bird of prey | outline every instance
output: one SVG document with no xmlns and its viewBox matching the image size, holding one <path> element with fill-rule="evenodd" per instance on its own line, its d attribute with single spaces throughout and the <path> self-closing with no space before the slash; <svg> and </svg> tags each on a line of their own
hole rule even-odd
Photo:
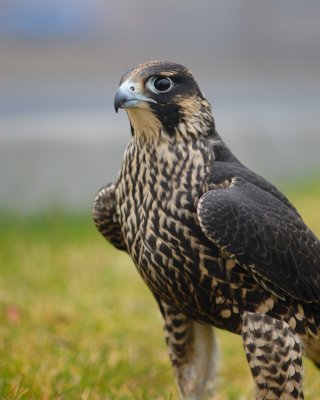
<svg viewBox="0 0 320 400">
<path fill-rule="evenodd" d="M 305 224 L 298 212 L 286 197 L 267 181 L 243 165 L 229 149 L 217 132 L 209 103 L 202 93 L 189 69 L 171 62 L 148 62 L 131 69 L 122 76 L 114 102 L 115 109 L 124 108 L 130 120 L 131 139 L 126 149 L 118 178 L 115 182 L 105 186 L 97 193 L 93 207 L 93 217 L 98 230 L 116 247 L 129 253 L 143 279 L 155 297 L 164 319 L 165 335 L 181 398 L 191 400 L 212 398 L 214 387 L 216 345 L 213 326 L 241 334 L 247 359 L 256 387 L 256 399 L 303 399 L 302 379 L 303 375 L 302 354 L 304 353 L 320 368 L 320 242 Z"/>
</svg>

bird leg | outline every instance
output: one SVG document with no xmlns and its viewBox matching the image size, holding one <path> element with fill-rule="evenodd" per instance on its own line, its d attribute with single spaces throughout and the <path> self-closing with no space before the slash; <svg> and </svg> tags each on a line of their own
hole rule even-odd
<svg viewBox="0 0 320 400">
<path fill-rule="evenodd" d="M 256 400 L 271 400 L 280 399 L 291 400 L 304 398 L 302 389 L 303 367 L 302 362 L 301 343 L 299 338 L 285 321 L 278 320 L 264 314 L 247 312 L 243 314 L 242 336 L 246 355 L 256 386 Z"/>
<path fill-rule="evenodd" d="M 175 308 L 160 301 L 160 309 L 164 318 L 164 328 L 166 341 L 169 348 L 169 353 L 179 389 L 181 400 L 208 400 L 213 398 L 213 382 L 215 375 L 216 344 L 213 329 L 211 326 L 198 323 L 181 313 Z"/>
</svg>

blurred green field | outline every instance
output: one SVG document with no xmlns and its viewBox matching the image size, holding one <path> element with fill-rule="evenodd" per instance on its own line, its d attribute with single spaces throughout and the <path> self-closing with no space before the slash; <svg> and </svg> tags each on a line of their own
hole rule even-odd
<svg viewBox="0 0 320 400">
<path fill-rule="evenodd" d="M 154 300 L 141 280 L 130 260 L 124 253 L 116 251 L 99 236 L 92 224 L 89 210 L 86 216 L 68 216 L 55 212 L 37 216 L 21 217 L 0 215 L 0 399 L 67 399 L 98 400 L 102 399 L 141 400 L 154 399 L 177 400 L 178 397 L 162 334 L 162 322 Z M 234 335 L 219 330 L 220 360 L 216 399 L 251 399 L 253 387 L 240 339 Z M 286 192 L 315 233 L 320 234 L 320 185 L 309 184 L 286 188 Z M 306 361 L 305 399 L 320 399 L 320 374 L 310 363 Z"/>
</svg>

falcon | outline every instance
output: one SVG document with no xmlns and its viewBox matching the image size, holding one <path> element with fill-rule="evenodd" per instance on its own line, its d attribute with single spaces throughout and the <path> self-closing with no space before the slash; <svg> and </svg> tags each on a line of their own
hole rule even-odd
<svg viewBox="0 0 320 400">
<path fill-rule="evenodd" d="M 126 251 L 132 258 L 141 276 L 151 291 L 158 304 L 164 320 L 164 332 L 181 398 L 185 400 L 211 399 L 214 392 L 215 363 L 217 347 L 214 332 L 216 327 L 241 335 L 247 359 L 256 386 L 256 399 L 303 399 L 302 381 L 303 377 L 302 353 L 320 367 L 320 242 L 305 224 L 298 212 L 286 197 L 267 181 L 243 165 L 229 149 L 217 132 L 209 103 L 202 93 L 189 69 L 171 62 L 148 62 L 131 69 L 122 76 L 114 101 L 115 110 L 126 109 L 131 129 L 131 139 L 126 149 L 118 177 L 115 182 L 101 188 L 94 199 L 93 218 L 100 233 L 117 248 Z"/>
</svg>

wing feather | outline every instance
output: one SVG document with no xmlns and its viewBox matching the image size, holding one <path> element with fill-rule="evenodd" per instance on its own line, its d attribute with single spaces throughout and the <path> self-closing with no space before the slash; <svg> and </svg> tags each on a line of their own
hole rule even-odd
<svg viewBox="0 0 320 400">
<path fill-rule="evenodd" d="M 115 191 L 115 184 L 111 183 L 101 188 L 98 192 L 94 200 L 92 210 L 92 214 L 94 222 L 97 228 L 102 235 L 113 245 L 117 248 L 121 250 L 126 250 L 126 246 L 123 237 L 120 225 L 118 221 L 116 210 Z"/>
<path fill-rule="evenodd" d="M 252 171 L 238 161 L 215 161 L 210 172 L 208 179 L 209 183 L 218 184 L 226 180 L 230 180 L 235 177 L 239 177 L 273 195 L 295 212 L 295 213 L 299 215 L 297 211 L 288 199 L 273 185 L 261 176 Z"/>
<path fill-rule="evenodd" d="M 245 268 L 259 282 L 265 287 L 269 286 L 271 291 L 275 290 L 279 297 L 285 294 L 303 301 L 320 302 L 320 242 L 305 224 L 295 209 L 287 206 L 285 202 L 264 190 L 240 178 L 233 178 L 228 188 L 212 190 L 204 194 L 198 203 L 198 216 L 203 233 L 216 245 Z"/>
</svg>

